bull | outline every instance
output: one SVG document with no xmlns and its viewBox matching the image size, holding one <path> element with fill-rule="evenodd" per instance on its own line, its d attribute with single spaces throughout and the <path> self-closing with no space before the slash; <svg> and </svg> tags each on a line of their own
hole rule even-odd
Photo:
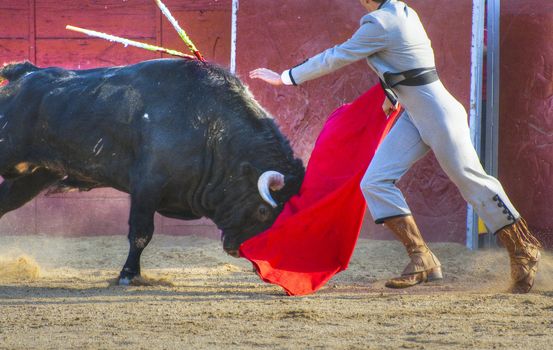
<svg viewBox="0 0 553 350">
<path fill-rule="evenodd" d="M 5 180 L 0 186 L 0 216 L 21 206 L 46 189 L 62 190 L 72 188 L 87 190 L 103 187 L 111 187 L 130 194 L 130 207 L 128 236 L 130 247 L 127 259 L 119 275 L 119 284 L 126 285 L 140 275 L 140 255 L 153 236 L 155 212 L 167 217 L 188 220 L 208 217 L 220 228 L 223 250 L 236 257 L 241 243 L 271 226 L 289 198 L 298 191 L 304 176 L 303 162 L 295 157 L 289 143 L 271 117 L 256 101 L 239 79 L 221 67 L 193 60 L 173 59 L 158 59 L 127 66 L 79 70 L 68 70 L 56 67 L 39 68 L 27 62 L 7 65 L 0 70 L 0 76 L 9 82 L 0 88 L 0 174 Z"/>
</svg>

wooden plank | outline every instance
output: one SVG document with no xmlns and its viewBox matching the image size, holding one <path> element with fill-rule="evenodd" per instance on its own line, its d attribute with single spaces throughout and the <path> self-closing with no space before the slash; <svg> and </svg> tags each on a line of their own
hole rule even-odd
<svg viewBox="0 0 553 350">
<path fill-rule="evenodd" d="M 29 2 L 28 1 L 14 0 L 2 0 L 0 3 L 0 38 L 17 38 L 21 39 L 28 38 L 29 33 L 28 32 Z"/>
<path fill-rule="evenodd" d="M 158 9 L 156 5 L 156 17 L 155 15 L 156 23 L 156 45 L 162 47 L 163 45 L 162 36 L 163 38 L 162 31 L 162 18 L 163 16 L 159 8 Z M 158 56 L 161 58 L 163 54 L 159 52 Z"/>
<path fill-rule="evenodd" d="M 3 235 L 21 235 L 36 234 L 36 218 L 35 213 L 36 205 L 36 201 L 34 200 L 26 204 L 22 207 L 14 211 L 12 211 L 4 215 L 0 221 L 0 233 Z"/>
<path fill-rule="evenodd" d="M 122 198 L 112 198 L 108 201 L 104 198 L 85 198 L 77 196 L 63 198 L 41 197 L 19 210 L 12 212 L 5 217 L 1 223 L 0 228 L 11 234 L 26 234 L 35 233 L 72 236 L 116 234 L 127 233 L 128 229 L 127 219 L 130 207 L 128 199 Z M 194 234 L 219 239 L 220 231 L 209 219 L 191 220 L 187 221 L 166 218 L 156 213 L 154 220 L 156 229 L 155 233 L 178 235 Z M 32 218 L 28 222 L 23 220 L 28 217 Z M 36 216 L 32 212 L 36 210 Z M 36 222 L 36 233 L 34 228 Z"/>
<path fill-rule="evenodd" d="M 500 85 L 499 108 L 500 113 L 499 128 L 499 157 L 498 162 L 502 185 L 506 189 L 511 200 L 527 221 L 530 228 L 545 247 L 553 248 L 553 208 L 550 204 L 553 197 L 553 186 L 551 186 L 551 175 L 553 171 L 553 98 L 553 44 L 550 37 L 553 32 L 553 2 L 549 0 L 536 0 L 521 2 L 509 0 L 501 2 L 501 16 Z"/>
<path fill-rule="evenodd" d="M 23 61 L 29 59 L 28 40 L 26 39 L 0 39 L 0 65 L 10 62 Z"/>
<path fill-rule="evenodd" d="M 35 13 L 36 7 L 36 0 L 28 0 L 29 7 L 28 26 L 29 34 L 28 38 L 29 44 L 29 53 L 28 53 L 30 61 L 36 64 L 36 11 Z"/>
<path fill-rule="evenodd" d="M 229 8 L 229 11 L 172 11 L 173 16 L 178 20 L 181 25 L 207 60 L 212 61 L 228 67 L 230 60 L 230 40 L 231 12 Z M 188 53 L 188 50 L 174 29 L 168 21 L 163 21 L 162 30 L 163 46 L 176 49 Z"/>
<path fill-rule="evenodd" d="M 99 39 L 89 38 L 91 39 L 37 39 L 37 65 L 42 67 L 49 66 L 58 66 L 73 69 L 83 69 L 136 63 L 144 60 L 153 59 L 158 57 L 156 53 L 145 50 L 132 47 L 125 48 L 121 44 L 113 43 Z M 143 40 L 151 44 L 155 44 L 155 39 Z"/>
<path fill-rule="evenodd" d="M 172 13 L 175 11 L 230 11 L 232 6 L 232 0 L 189 0 L 185 1 L 179 0 L 161 0 L 168 8 Z"/>
<path fill-rule="evenodd" d="M 156 233 L 160 233 L 170 235 L 193 235 L 215 239 L 220 239 L 221 235 L 221 231 L 213 224 L 208 224 L 204 225 L 197 225 L 163 226 L 160 230 L 156 229 Z M 221 253 L 222 251 L 222 245 L 221 247 Z"/>
<path fill-rule="evenodd" d="M 91 1 L 71 0 L 66 1 L 50 0 L 36 0 L 36 23 L 38 38 L 80 38 L 82 34 L 67 31 L 64 27 L 68 24 L 130 38 L 156 38 L 156 4 L 152 1 L 146 0 L 124 1 L 102 0 Z"/>
<path fill-rule="evenodd" d="M 110 199 L 109 202 L 101 198 L 97 199 L 81 198 L 49 198 L 41 197 L 37 199 L 37 211 L 36 220 L 38 233 L 57 235 L 67 235 L 71 236 L 86 235 L 118 234 L 127 233 L 128 229 L 127 219 L 129 214 L 129 204 L 127 199 Z"/>
</svg>

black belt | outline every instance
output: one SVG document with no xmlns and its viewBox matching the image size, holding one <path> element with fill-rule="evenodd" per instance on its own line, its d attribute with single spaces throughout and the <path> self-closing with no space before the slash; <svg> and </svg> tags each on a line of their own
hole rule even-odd
<svg viewBox="0 0 553 350">
<path fill-rule="evenodd" d="M 384 79 L 387 85 L 392 88 L 398 85 L 412 86 L 416 86 L 425 85 L 433 82 L 439 80 L 438 75 L 434 66 L 430 68 L 420 68 L 406 71 L 399 73 L 392 73 L 388 72 L 384 73 Z"/>
<path fill-rule="evenodd" d="M 384 73 L 384 81 L 381 80 L 381 84 L 388 98 L 394 105 L 398 102 L 396 93 L 391 89 L 398 85 L 411 86 L 417 86 L 429 84 L 440 79 L 434 66 L 430 68 L 420 68 L 406 71 L 399 73 L 392 73 L 388 72 Z"/>
</svg>

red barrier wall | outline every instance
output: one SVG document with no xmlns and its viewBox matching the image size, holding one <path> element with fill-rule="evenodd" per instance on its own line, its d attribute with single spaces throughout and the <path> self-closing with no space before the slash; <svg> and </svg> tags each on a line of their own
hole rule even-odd
<svg viewBox="0 0 553 350">
<path fill-rule="evenodd" d="M 524 1 L 506 0 L 502 2 L 501 23 L 501 49 L 500 138 L 499 176 L 501 180 L 521 214 L 526 217 L 530 226 L 547 246 L 553 247 L 553 186 L 552 182 L 553 166 L 553 2 L 549 0 L 530 0 Z"/>
<path fill-rule="evenodd" d="M 239 73 L 244 78 L 249 70 L 261 66 L 281 70 L 288 68 L 321 51 L 349 38 L 358 27 L 360 18 L 366 13 L 357 0 L 323 0 L 314 5 L 312 1 L 288 1 L 268 2 L 264 0 L 241 1 L 238 31 Z M 312 146 L 327 116 L 340 105 L 354 99 L 369 87 L 377 82 L 375 75 L 370 71 L 365 62 L 359 62 L 333 74 L 297 87 L 285 87 L 276 89 L 256 81 L 248 81 L 255 95 L 274 115 L 291 139 L 295 150 L 304 160 L 308 160 Z M 469 103 L 470 75 L 471 5 L 469 1 L 441 0 L 414 0 L 409 3 L 418 11 L 426 27 L 436 52 L 437 66 L 444 83 L 467 108 Z M 400 184 L 426 237 L 432 240 L 465 242 L 466 207 L 457 190 L 440 170 L 434 157 L 430 155 L 421 161 L 401 180 Z M 364 234 L 373 237 L 382 238 L 391 237 L 387 230 L 374 224 L 369 214 L 365 221 Z"/>
<path fill-rule="evenodd" d="M 352 100 L 377 81 L 362 61 L 335 74 L 297 88 L 274 89 L 246 78 L 248 70 L 261 66 L 284 69 L 332 45 L 348 38 L 358 26 L 359 18 L 365 13 L 356 0 L 324 0 L 319 2 L 290 0 L 284 1 L 249 0 L 241 2 L 238 21 L 238 72 L 251 86 L 252 91 L 275 116 L 300 156 L 307 162 L 314 141 L 326 118 L 332 110 L 344 103 Z M 41 66 L 56 65 L 72 68 L 125 64 L 155 57 L 152 53 L 82 36 L 63 29 L 67 23 L 177 48 L 182 47 L 178 38 L 150 1 L 135 1 L 131 3 L 109 0 L 91 2 L 77 1 L 30 0 L 22 2 L 10 0 L 0 5 L 6 24 L 0 33 L 0 58 L 5 61 L 27 58 Z M 127 195 L 108 189 L 84 193 L 40 197 L 14 213 L 7 214 L 1 224 L 3 231 L 15 233 L 90 234 L 125 232 L 128 203 Z M 430 239 L 464 241 L 465 207 L 457 191 L 439 170 L 433 156 L 428 156 L 400 183 L 422 227 Z M 446 85 L 468 106 L 469 41 L 470 35 L 470 5 L 448 0 L 448 7 L 436 9 L 438 0 L 419 0 L 411 2 L 419 11 L 437 50 L 437 64 Z M 184 2 L 174 0 L 165 2 L 209 59 L 228 64 L 230 34 L 230 1 L 200 0 Z M 216 230 L 208 221 L 186 222 L 156 217 L 156 232 L 174 233 L 203 232 L 216 236 Z M 368 218 L 365 233 L 375 237 L 389 237 L 385 232 Z"/>
<path fill-rule="evenodd" d="M 280 1 L 241 0 L 238 21 L 238 73 L 261 102 L 275 117 L 291 140 L 297 154 L 307 161 L 315 139 L 329 113 L 342 104 L 352 100 L 377 81 L 364 62 L 360 62 L 331 75 L 298 87 L 273 88 L 247 77 L 248 70 L 263 66 L 279 70 L 288 68 L 321 51 L 348 38 L 358 26 L 359 19 L 364 13 L 357 0 L 284 0 Z M 547 181 L 551 166 L 551 122 L 546 118 L 552 109 L 551 48 L 543 43 L 550 42 L 552 5 L 549 0 L 503 1 L 502 26 L 502 63 L 500 177 L 513 201 L 545 239 L 553 230 L 553 216 L 549 214 L 547 201 L 553 194 Z M 0 3 L 0 63 L 28 59 L 42 66 L 55 65 L 72 68 L 127 64 L 159 56 L 149 52 L 82 36 L 65 30 L 65 24 L 73 24 L 186 51 L 179 39 L 152 2 L 148 0 L 55 1 L 51 0 L 5 0 Z M 107 189 L 83 193 L 40 197 L 18 210 L 5 216 L 0 222 L 0 232 L 13 233 L 83 234 L 123 233 L 127 231 L 128 195 Z M 409 4 L 418 11 L 432 41 L 441 78 L 450 90 L 468 109 L 470 82 L 471 1 L 443 0 L 410 0 Z M 426 237 L 432 240 L 465 242 L 466 206 L 458 192 L 439 168 L 433 156 L 429 155 L 421 161 L 401 180 L 400 184 Z M 166 0 L 165 2 L 208 59 L 228 66 L 230 53 L 231 0 Z M 187 222 L 156 217 L 156 232 L 177 234 L 196 233 L 217 236 L 217 229 L 207 220 Z M 390 237 L 389 233 L 367 216 L 363 234 L 379 238 Z"/>
</svg>

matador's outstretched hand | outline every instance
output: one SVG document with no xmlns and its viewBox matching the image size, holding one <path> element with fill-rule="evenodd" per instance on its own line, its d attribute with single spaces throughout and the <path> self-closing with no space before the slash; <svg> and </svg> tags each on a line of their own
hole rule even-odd
<svg viewBox="0 0 553 350">
<path fill-rule="evenodd" d="M 265 68 L 257 68 L 259 69 L 252 70 L 249 74 L 250 78 L 255 79 L 260 79 L 270 84 L 275 86 L 279 86 L 283 85 L 283 83 L 280 74 L 277 73 L 269 69 Z"/>
</svg>

